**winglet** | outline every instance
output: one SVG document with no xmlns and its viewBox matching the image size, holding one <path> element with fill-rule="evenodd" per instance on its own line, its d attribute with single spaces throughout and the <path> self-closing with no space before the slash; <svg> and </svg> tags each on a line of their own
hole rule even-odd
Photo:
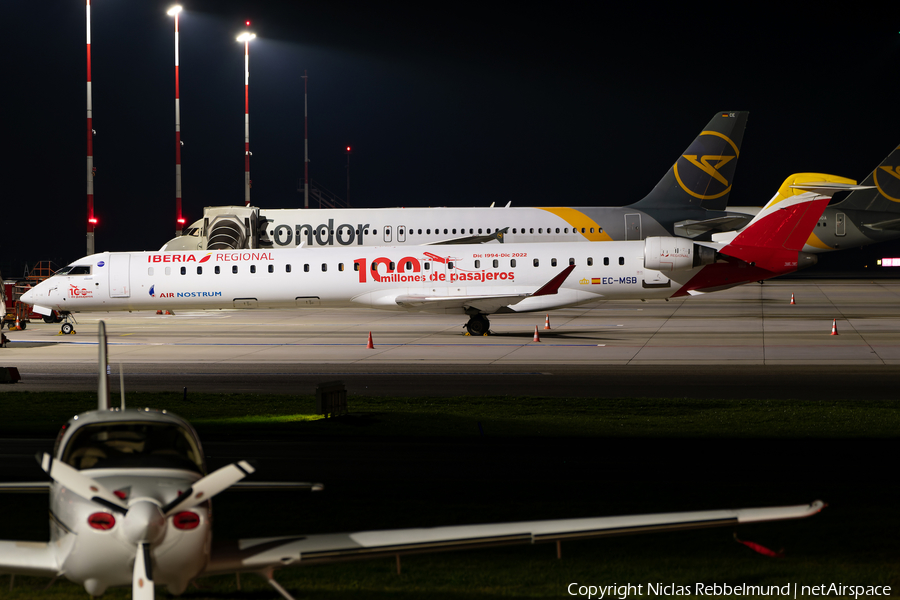
<svg viewBox="0 0 900 600">
<path fill-rule="evenodd" d="M 569 275 L 574 269 L 576 265 L 570 265 L 535 292 L 531 297 L 538 296 L 557 294 L 559 288 Z"/>
</svg>

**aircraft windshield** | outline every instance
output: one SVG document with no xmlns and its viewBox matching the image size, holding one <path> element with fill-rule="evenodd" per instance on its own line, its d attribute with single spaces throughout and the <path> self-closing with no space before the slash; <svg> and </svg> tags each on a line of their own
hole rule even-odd
<svg viewBox="0 0 900 600">
<path fill-rule="evenodd" d="M 55 276 L 68 275 L 91 275 L 91 265 L 70 265 L 60 269 L 54 274 Z"/>
<path fill-rule="evenodd" d="M 84 426 L 74 434 L 63 453 L 63 461 L 76 469 L 113 468 L 170 468 L 190 470 L 203 473 L 203 461 L 195 440 L 186 429 L 176 424 L 143 422 L 110 422 Z"/>
</svg>

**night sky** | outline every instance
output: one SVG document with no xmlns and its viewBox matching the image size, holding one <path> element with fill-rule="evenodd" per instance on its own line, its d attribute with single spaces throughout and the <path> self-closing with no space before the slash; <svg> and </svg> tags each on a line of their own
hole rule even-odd
<svg viewBox="0 0 900 600">
<path fill-rule="evenodd" d="M 303 153 L 303 71 L 309 74 L 311 179 L 341 196 L 346 195 L 346 145 L 352 145 L 350 201 L 355 206 L 483 206 L 511 201 L 518 206 L 625 205 L 646 195 L 717 110 L 751 111 L 730 204 L 762 205 L 789 173 L 818 170 L 862 180 L 900 141 L 897 66 L 900 62 L 900 25 L 869 11 L 858 22 L 849 14 L 755 13 L 730 6 L 701 5 L 703 12 L 660 12 L 648 3 L 608 10 L 600 3 L 545 5 L 421 4 L 186 0 L 180 20 L 184 214 L 191 223 L 207 205 L 243 204 L 243 45 L 234 40 L 251 19 L 250 103 L 252 203 L 265 208 L 299 208 Z M 64 264 L 85 254 L 86 190 L 85 3 L 69 0 L 6 5 L 9 42 L 3 110 L 13 127 L 6 144 L 13 165 L 6 170 L 1 268 L 5 277 L 18 275 L 23 263 L 49 258 Z M 174 36 L 168 1 L 95 0 L 92 6 L 92 46 L 96 236 L 97 251 L 156 249 L 174 235 Z"/>
</svg>

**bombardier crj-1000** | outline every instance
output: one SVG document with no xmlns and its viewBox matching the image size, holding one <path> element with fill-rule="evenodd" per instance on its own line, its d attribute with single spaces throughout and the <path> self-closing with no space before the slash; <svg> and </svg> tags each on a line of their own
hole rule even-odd
<svg viewBox="0 0 900 600">
<path fill-rule="evenodd" d="M 222 491 L 240 486 L 256 489 L 279 488 L 321 489 L 321 484 L 285 484 L 241 481 L 255 470 L 247 461 L 235 462 L 208 474 L 200 439 L 187 421 L 164 410 L 126 409 L 123 391 L 121 408 L 111 408 L 108 393 L 105 325 L 100 321 L 98 409 L 75 416 L 61 429 L 52 455 L 44 453 L 38 462 L 53 481 L 0 484 L 0 491 L 49 491 L 50 511 L 50 540 L 46 542 L 0 540 L 0 572 L 67 579 L 82 585 L 92 597 L 100 596 L 110 587 L 132 585 L 132 600 L 153 600 L 156 585 L 164 585 L 170 594 L 181 594 L 196 577 L 232 573 L 259 573 L 287 600 L 294 598 L 272 578 L 275 569 L 322 563 L 397 556 L 419 553 L 582 539 L 620 535 L 729 526 L 760 522 L 798 519 L 815 515 L 826 505 L 819 500 L 806 505 L 649 514 L 319 534 L 232 540 L 213 540 L 211 499 Z"/>
<path fill-rule="evenodd" d="M 815 263 L 815 256 L 799 252 L 829 200 L 822 188 L 787 199 L 761 212 L 731 243 L 695 242 L 683 238 L 655 237 L 633 242 L 535 244 L 465 245 L 446 247 L 385 247 L 243 251 L 103 253 L 81 258 L 26 293 L 21 299 L 42 313 L 134 310 L 317 307 L 362 307 L 469 315 L 467 330 L 472 336 L 489 333 L 488 314 L 549 310 L 604 299 L 660 299 L 719 290 L 788 273 Z M 71 332 L 71 324 L 66 322 L 63 331 Z"/>
<path fill-rule="evenodd" d="M 507 243 L 613 241 L 643 240 L 647 237 L 671 235 L 709 241 L 711 233 L 740 229 L 752 219 L 745 213 L 725 210 L 732 185 L 748 115 L 746 111 L 718 112 L 675 162 L 655 187 L 642 200 L 626 206 L 463 208 L 287 209 L 273 210 L 248 207 L 207 207 L 203 218 L 189 226 L 184 235 L 169 241 L 161 250 L 258 249 L 304 247 L 351 247 L 383 245 L 463 244 L 502 241 Z"/>
</svg>

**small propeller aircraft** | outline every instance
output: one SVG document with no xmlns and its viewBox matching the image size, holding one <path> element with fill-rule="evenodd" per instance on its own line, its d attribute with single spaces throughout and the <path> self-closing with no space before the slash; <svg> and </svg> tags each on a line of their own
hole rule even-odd
<svg viewBox="0 0 900 600">
<path fill-rule="evenodd" d="M 49 490 L 50 499 L 50 542 L 0 541 L 0 573 L 66 578 L 82 585 L 91 596 L 101 596 L 109 587 L 131 585 L 134 600 L 152 600 L 156 584 L 165 585 L 170 594 L 181 594 L 193 579 L 211 574 L 260 573 L 284 599 L 293 597 L 273 579 L 273 570 L 289 566 L 509 544 L 521 544 L 732 525 L 743 523 L 804 518 L 816 514 L 826 505 L 819 500 L 806 505 L 504 523 L 250 539 L 213 544 L 210 515 L 210 498 L 231 487 L 322 490 L 321 483 L 253 483 L 241 481 L 255 470 L 247 461 L 239 461 L 207 474 L 204 456 L 197 434 L 187 421 L 167 411 L 126 408 L 112 408 L 109 401 L 105 323 L 100 323 L 98 409 L 75 416 L 60 431 L 53 453 L 37 457 L 52 482 L 0 484 L 0 490 Z"/>
</svg>

